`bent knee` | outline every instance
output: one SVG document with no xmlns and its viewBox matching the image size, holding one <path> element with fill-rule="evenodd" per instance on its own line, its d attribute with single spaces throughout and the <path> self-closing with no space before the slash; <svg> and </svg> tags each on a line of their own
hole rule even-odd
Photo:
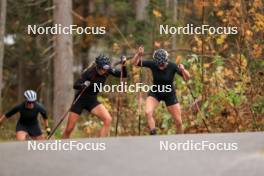
<svg viewBox="0 0 264 176">
<path fill-rule="evenodd" d="M 104 125 L 110 126 L 108 125 L 110 125 L 112 121 L 112 117 L 109 115 L 110 116 L 106 116 L 103 121 Z"/>
<path fill-rule="evenodd" d="M 153 114 L 153 110 L 149 109 L 147 109 L 145 110 L 145 114 L 147 117 L 151 117 Z"/>
<path fill-rule="evenodd" d="M 16 139 L 20 141 L 22 141 L 26 140 L 26 134 L 25 136 L 17 135 L 16 134 Z"/>
</svg>

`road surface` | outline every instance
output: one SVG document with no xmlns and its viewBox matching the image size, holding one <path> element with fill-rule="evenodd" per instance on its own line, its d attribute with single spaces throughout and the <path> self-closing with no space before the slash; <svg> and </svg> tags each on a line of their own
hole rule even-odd
<svg viewBox="0 0 264 176">
<path fill-rule="evenodd" d="M 41 144 L 37 143 L 39 147 L 37 151 L 32 149 L 33 143 L 23 142 L 6 142 L 0 144 L 0 176 L 103 176 L 177 176 L 175 175 L 183 176 L 187 175 L 196 176 L 264 176 L 264 132 L 257 132 L 255 133 L 236 133 L 206 134 L 191 134 L 183 135 L 161 136 L 127 137 L 115 137 L 96 139 L 77 139 L 57 141 L 52 140 L 43 142 Z M 212 151 L 204 146 L 203 150 L 184 150 L 183 144 L 190 148 L 190 145 L 185 143 L 202 144 L 210 144 L 212 148 L 219 144 L 224 144 L 228 146 L 226 151 L 216 150 Z M 56 147 L 60 144 L 70 143 L 70 141 L 81 146 L 88 146 L 88 151 L 84 149 L 73 147 L 73 151 L 65 151 L 66 147 L 62 149 L 48 147 L 48 143 Z M 165 144 L 170 144 L 170 150 L 164 150 Z M 90 150 L 92 145 L 94 147 L 92 151 Z M 47 147 L 43 150 L 43 146 Z"/>
</svg>

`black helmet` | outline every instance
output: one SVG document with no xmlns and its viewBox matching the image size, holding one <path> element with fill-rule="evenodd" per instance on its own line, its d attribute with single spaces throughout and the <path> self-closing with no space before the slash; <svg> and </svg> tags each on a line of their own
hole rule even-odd
<svg viewBox="0 0 264 176">
<path fill-rule="evenodd" d="M 110 60 L 107 56 L 101 55 L 100 55 L 97 57 L 96 58 L 95 62 L 97 67 L 101 69 L 106 69 L 106 70 L 110 68 L 111 62 L 110 64 Z"/>
<path fill-rule="evenodd" d="M 162 49 L 158 49 L 154 51 L 153 58 L 157 65 L 161 65 L 167 63 L 168 61 L 168 52 L 166 50 Z"/>
</svg>

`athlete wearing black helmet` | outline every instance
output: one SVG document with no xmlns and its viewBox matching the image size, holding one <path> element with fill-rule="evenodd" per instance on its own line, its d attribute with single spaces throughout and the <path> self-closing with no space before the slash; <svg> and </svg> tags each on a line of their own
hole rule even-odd
<svg viewBox="0 0 264 176">
<path fill-rule="evenodd" d="M 107 136 L 109 132 L 110 125 L 112 120 L 111 116 L 107 109 L 97 100 L 98 89 L 94 89 L 96 85 L 104 85 L 105 82 L 108 76 L 111 75 L 115 77 L 121 77 L 121 71 L 123 77 L 126 77 L 127 75 L 125 64 L 122 64 L 122 70 L 111 68 L 111 63 L 109 58 L 103 55 L 99 55 L 95 60 L 94 64 L 83 72 L 80 78 L 74 83 L 74 89 L 78 91 L 75 96 L 75 100 L 79 95 L 85 87 L 85 90 L 75 104 L 73 104 L 70 110 L 70 114 L 69 114 L 67 126 L 63 134 L 63 138 L 69 138 L 71 133 L 73 130 L 78 119 L 80 115 L 84 109 L 88 111 L 99 118 L 103 121 L 103 126 L 100 132 L 100 136 Z"/>
<path fill-rule="evenodd" d="M 44 140 L 44 135 L 43 137 L 42 132 L 37 119 L 39 113 L 41 114 L 43 118 L 46 131 L 49 135 L 50 129 L 48 126 L 48 120 L 46 111 L 43 106 L 39 103 L 37 101 L 37 95 L 35 91 L 31 90 L 28 90 L 24 92 L 25 100 L 23 103 L 19 104 L 13 108 L 0 118 L 0 124 L 4 119 L 9 118 L 18 112 L 20 113 L 20 117 L 17 123 L 16 128 L 16 136 L 17 140 L 26 140 L 27 135 L 28 135 L 33 139 L 40 140 Z"/>
<path fill-rule="evenodd" d="M 153 78 L 153 83 L 156 87 L 160 87 L 165 86 L 171 87 L 171 89 L 160 89 L 156 91 L 150 91 L 146 100 L 146 106 L 145 113 L 147 117 L 148 123 L 149 128 L 152 135 L 156 134 L 155 123 L 155 119 L 154 121 L 153 114 L 154 110 L 160 101 L 164 101 L 166 105 L 168 110 L 172 116 L 175 120 L 176 128 L 177 126 L 178 133 L 183 133 L 183 129 L 182 125 L 181 114 L 180 106 L 177 99 L 174 86 L 173 84 L 175 73 L 182 76 L 182 72 L 186 75 L 188 80 L 190 76 L 189 73 L 182 64 L 177 65 L 169 61 L 168 56 L 168 52 L 163 49 L 158 49 L 154 51 L 153 56 L 153 60 L 142 60 L 140 59 L 144 52 L 144 47 L 139 47 L 138 51 L 132 59 L 132 63 L 137 66 L 146 67 L 151 69 Z"/>
</svg>

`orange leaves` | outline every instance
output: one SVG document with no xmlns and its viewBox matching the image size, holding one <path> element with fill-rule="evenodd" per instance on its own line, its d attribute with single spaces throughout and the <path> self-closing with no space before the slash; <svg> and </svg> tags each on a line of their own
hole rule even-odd
<svg viewBox="0 0 264 176">
<path fill-rule="evenodd" d="M 180 64 L 182 60 L 182 56 L 181 55 L 177 55 L 176 58 L 176 64 Z"/>
<path fill-rule="evenodd" d="M 198 50 L 197 47 L 192 47 L 192 51 L 195 52 L 199 51 Z"/>
<path fill-rule="evenodd" d="M 242 56 L 239 55 L 239 61 L 240 61 L 239 66 L 242 67 L 240 68 L 245 70 L 247 68 L 248 62 L 244 55 L 240 55 Z"/>
<path fill-rule="evenodd" d="M 260 58 L 260 57 L 262 54 L 262 50 L 263 50 L 262 46 L 258 44 L 254 44 L 253 47 L 252 54 L 254 58 Z"/>
<path fill-rule="evenodd" d="M 199 0 L 195 0 L 194 5 L 198 7 L 196 8 L 203 8 L 203 6 L 206 7 L 210 5 L 209 1 L 210 3 L 210 1 Z M 217 1 L 221 1 L 219 0 L 214 1 L 217 3 Z"/>
<path fill-rule="evenodd" d="M 191 49 L 195 52 L 201 52 L 202 50 L 202 43 L 203 43 L 201 38 L 197 37 L 199 36 L 194 36 L 195 46 Z"/>
<path fill-rule="evenodd" d="M 235 77 L 234 72 L 231 70 L 227 68 L 225 68 L 223 74 L 224 72 L 224 76 L 230 79 L 234 79 Z"/>
<path fill-rule="evenodd" d="M 195 36 L 194 37 L 195 41 L 196 41 L 198 46 L 201 46 L 202 45 L 202 41 L 199 37 Z"/>
<path fill-rule="evenodd" d="M 222 21 L 223 23 L 227 23 L 228 19 L 227 21 L 227 18 L 223 18 Z"/>
<path fill-rule="evenodd" d="M 216 13 L 216 14 L 218 17 L 222 17 L 224 15 L 224 11 L 221 10 Z"/>
<path fill-rule="evenodd" d="M 245 35 L 246 39 L 248 40 L 252 40 L 253 34 L 254 33 L 250 30 L 246 30 Z"/>
<path fill-rule="evenodd" d="M 209 68 L 210 67 L 210 63 L 205 63 L 204 66 L 204 68 Z"/>
<path fill-rule="evenodd" d="M 152 12 L 154 16 L 158 18 L 161 17 L 162 17 L 162 16 L 161 12 L 155 9 L 154 8 Z"/>
<path fill-rule="evenodd" d="M 213 6 L 214 5 L 216 7 L 220 5 L 221 4 L 221 0 L 214 0 Z"/>
<path fill-rule="evenodd" d="M 220 35 L 217 39 L 216 37 L 216 42 L 218 45 L 222 45 L 225 41 L 225 40 L 227 37 L 227 35 Z"/>
<path fill-rule="evenodd" d="M 233 116 L 228 116 L 227 119 L 229 123 L 234 124 L 236 123 L 236 118 Z"/>
<path fill-rule="evenodd" d="M 83 127 L 83 131 L 85 135 L 85 136 L 89 137 L 93 137 L 98 135 L 98 132 L 101 127 L 100 123 L 93 121 L 90 121 L 92 120 L 86 122 L 82 125 Z"/>
<path fill-rule="evenodd" d="M 254 18 L 254 23 L 256 24 L 252 27 L 254 28 L 256 32 L 261 31 L 263 31 L 264 27 L 264 15 L 260 13 L 255 13 Z"/>
<path fill-rule="evenodd" d="M 254 0 L 253 5 L 254 8 L 263 8 L 263 4 L 262 0 Z"/>
</svg>

